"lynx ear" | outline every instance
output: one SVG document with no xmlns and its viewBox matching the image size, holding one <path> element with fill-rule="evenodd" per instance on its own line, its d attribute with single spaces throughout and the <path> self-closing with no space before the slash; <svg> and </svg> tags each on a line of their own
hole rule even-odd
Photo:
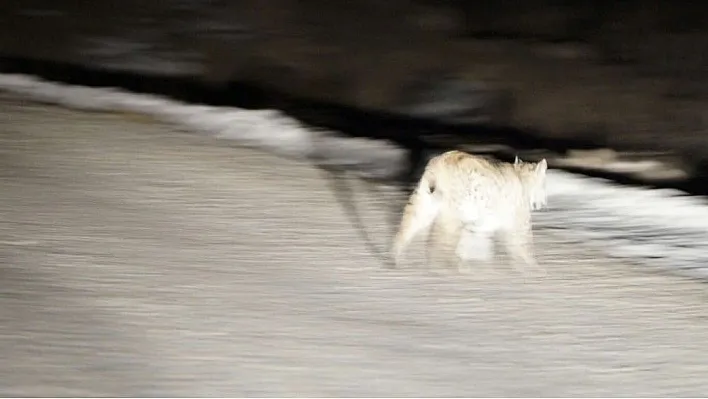
<svg viewBox="0 0 708 399">
<path fill-rule="evenodd" d="M 535 170 L 536 174 L 541 175 L 545 174 L 548 168 L 546 159 L 545 158 L 543 159 L 537 163 Z"/>
<path fill-rule="evenodd" d="M 521 161 L 518 156 L 518 155 L 515 156 L 514 165 L 517 165 L 521 163 Z"/>
</svg>

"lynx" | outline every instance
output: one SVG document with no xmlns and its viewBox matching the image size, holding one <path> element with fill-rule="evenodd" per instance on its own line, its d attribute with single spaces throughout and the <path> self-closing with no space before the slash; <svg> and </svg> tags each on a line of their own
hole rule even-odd
<svg viewBox="0 0 708 399">
<path fill-rule="evenodd" d="M 416 188 L 411 195 L 405 208 L 393 246 L 394 264 L 400 265 L 404 253 L 411 241 L 422 232 L 428 231 L 428 264 L 431 251 L 454 251 L 454 263 L 461 272 L 466 265 L 464 261 L 470 258 L 462 253 L 461 237 L 467 234 L 477 247 L 476 258 L 487 261 L 494 255 L 493 239 L 501 235 L 515 269 L 525 274 L 530 270 L 545 275 L 544 269 L 537 264 L 533 251 L 531 220 L 531 211 L 546 208 L 547 200 L 545 184 L 546 180 L 547 163 L 545 159 L 538 162 L 523 162 L 517 157 L 514 163 L 497 162 L 459 151 L 449 151 L 430 159 Z"/>
</svg>

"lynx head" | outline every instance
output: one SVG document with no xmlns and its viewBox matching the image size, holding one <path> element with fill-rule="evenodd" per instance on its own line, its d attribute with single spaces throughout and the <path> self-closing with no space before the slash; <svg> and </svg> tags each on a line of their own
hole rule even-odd
<svg viewBox="0 0 708 399">
<path fill-rule="evenodd" d="M 517 157 L 514 162 L 514 166 L 529 194 L 530 203 L 532 210 L 539 210 L 545 208 L 547 205 L 546 181 L 547 162 L 545 158 L 538 162 L 524 162 Z"/>
</svg>

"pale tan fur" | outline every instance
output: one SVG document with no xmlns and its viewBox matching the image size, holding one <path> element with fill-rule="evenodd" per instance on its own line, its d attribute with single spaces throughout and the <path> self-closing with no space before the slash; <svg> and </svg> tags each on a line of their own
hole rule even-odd
<svg viewBox="0 0 708 399">
<path fill-rule="evenodd" d="M 418 184 L 405 207 L 403 216 L 393 244 L 394 263 L 400 264 L 404 253 L 411 241 L 422 232 L 429 230 L 428 250 L 438 252 L 454 251 L 457 268 L 464 266 L 460 245 L 461 234 L 466 234 L 478 246 L 476 259 L 489 260 L 493 254 L 493 240 L 497 235 L 501 237 L 518 270 L 526 273 L 528 269 L 544 272 L 534 258 L 531 223 L 531 212 L 546 206 L 546 192 L 545 185 L 547 165 L 545 159 L 537 163 L 523 162 L 517 158 L 514 163 L 496 162 L 459 151 L 449 151 L 430 159 Z"/>
</svg>

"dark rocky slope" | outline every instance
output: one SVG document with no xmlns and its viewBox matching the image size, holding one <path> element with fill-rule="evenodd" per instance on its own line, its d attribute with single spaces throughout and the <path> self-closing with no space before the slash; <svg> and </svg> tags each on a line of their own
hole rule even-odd
<svg viewBox="0 0 708 399">
<path fill-rule="evenodd" d="M 708 138 L 704 113 L 708 101 L 705 54 L 708 49 L 705 9 L 669 1 L 571 2 L 532 1 L 521 4 L 503 1 L 487 6 L 459 1 L 296 1 L 292 0 L 211 2 L 179 0 L 146 2 L 97 0 L 80 4 L 43 0 L 28 1 L 10 0 L 0 3 L 0 53 L 6 57 L 3 70 L 56 69 L 57 62 L 169 78 L 191 79 L 194 85 L 222 92 L 237 81 L 240 104 L 278 106 L 314 124 L 349 124 L 334 108 L 358 110 L 368 115 L 417 116 L 454 124 L 444 129 L 416 122 L 393 125 L 360 122 L 357 134 L 391 136 L 406 142 L 406 135 L 435 134 L 440 145 L 502 143 L 517 149 L 549 149 L 557 152 L 575 148 L 600 147 L 675 155 L 670 161 L 702 182 Z M 17 59 L 51 61 L 50 67 L 29 67 Z M 294 98 L 312 100 L 308 103 L 289 101 Z"/>
</svg>

